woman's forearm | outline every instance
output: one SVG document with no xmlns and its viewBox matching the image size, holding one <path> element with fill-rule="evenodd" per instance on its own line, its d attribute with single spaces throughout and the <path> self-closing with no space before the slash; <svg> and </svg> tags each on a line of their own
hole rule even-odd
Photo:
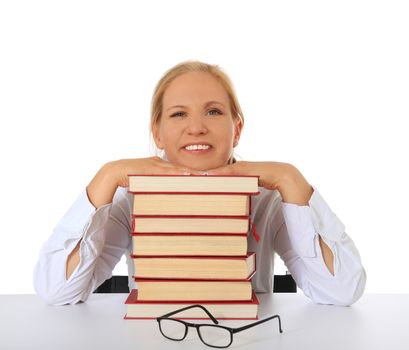
<svg viewBox="0 0 409 350">
<path fill-rule="evenodd" d="M 87 187 L 87 194 L 90 201 L 97 209 L 103 205 L 111 203 L 118 186 L 117 181 L 115 177 L 115 165 L 112 163 L 107 163 L 99 170 Z"/>
<path fill-rule="evenodd" d="M 281 196 L 284 202 L 289 203 L 300 205 L 308 205 L 309 200 L 312 196 L 313 190 L 312 186 L 309 184 L 301 173 L 297 168 L 290 165 L 289 168 L 290 170 L 284 173 L 277 186 Z"/>
</svg>

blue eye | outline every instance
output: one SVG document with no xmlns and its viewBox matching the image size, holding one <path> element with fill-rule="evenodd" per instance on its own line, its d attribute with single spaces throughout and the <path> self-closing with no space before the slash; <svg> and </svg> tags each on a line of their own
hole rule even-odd
<svg viewBox="0 0 409 350">
<path fill-rule="evenodd" d="M 213 109 L 208 112 L 209 113 L 215 112 L 218 114 L 211 114 L 214 115 L 220 115 L 223 113 L 221 112 L 220 111 L 216 109 Z"/>
<path fill-rule="evenodd" d="M 184 115 L 184 112 L 177 112 L 173 114 L 172 113 L 171 117 L 180 117 Z"/>
</svg>

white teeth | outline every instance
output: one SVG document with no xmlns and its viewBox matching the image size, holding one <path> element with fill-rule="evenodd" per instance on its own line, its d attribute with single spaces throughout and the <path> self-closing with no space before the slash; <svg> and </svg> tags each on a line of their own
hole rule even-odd
<svg viewBox="0 0 409 350">
<path fill-rule="evenodd" d="M 185 149 L 190 151 L 193 150 L 205 150 L 210 148 L 210 146 L 208 145 L 188 145 L 190 146 L 186 146 Z"/>
</svg>

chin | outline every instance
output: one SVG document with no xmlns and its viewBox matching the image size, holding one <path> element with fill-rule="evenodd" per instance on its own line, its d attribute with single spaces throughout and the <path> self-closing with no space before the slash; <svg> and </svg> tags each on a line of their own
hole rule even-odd
<svg viewBox="0 0 409 350">
<path fill-rule="evenodd" d="M 209 165 L 203 164 L 195 164 L 189 163 L 191 164 L 186 164 L 185 166 L 191 169 L 199 171 L 206 171 L 211 169 L 215 167 L 213 167 Z"/>
<path fill-rule="evenodd" d="M 196 161 L 198 162 L 193 161 L 187 162 L 189 161 L 185 161 L 181 163 L 181 165 L 197 171 L 206 171 L 217 168 L 223 165 L 225 165 L 219 162 L 211 161 L 205 161 L 201 160 L 203 161 Z"/>
</svg>

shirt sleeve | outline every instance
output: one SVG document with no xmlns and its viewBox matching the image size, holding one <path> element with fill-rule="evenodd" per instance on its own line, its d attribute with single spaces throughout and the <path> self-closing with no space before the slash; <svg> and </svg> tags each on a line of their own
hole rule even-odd
<svg viewBox="0 0 409 350">
<path fill-rule="evenodd" d="M 341 305 L 350 305 L 360 298 L 363 293 L 366 282 L 366 274 L 361 262 L 359 253 L 350 237 L 346 234 L 344 225 L 328 206 L 314 186 L 314 190 L 307 206 L 303 206 L 282 202 L 282 210 L 284 222 L 276 236 L 276 249 L 296 281 L 305 294 L 317 303 Z M 319 242 L 319 235 L 330 248 L 334 256 L 334 275 L 331 274 L 324 262 Z"/>
<path fill-rule="evenodd" d="M 71 207 L 54 228 L 53 233 L 41 248 L 38 261 L 34 269 L 33 281 L 36 293 L 50 304 L 57 305 L 72 304 L 86 300 L 91 293 L 103 282 L 112 276 L 112 271 L 129 245 L 130 222 L 128 222 L 129 212 L 128 204 L 124 196 L 116 193 L 113 202 L 96 209 L 89 200 L 85 188 Z M 68 257 L 80 240 L 80 263 L 68 279 L 66 279 L 66 265 Z"/>
</svg>

